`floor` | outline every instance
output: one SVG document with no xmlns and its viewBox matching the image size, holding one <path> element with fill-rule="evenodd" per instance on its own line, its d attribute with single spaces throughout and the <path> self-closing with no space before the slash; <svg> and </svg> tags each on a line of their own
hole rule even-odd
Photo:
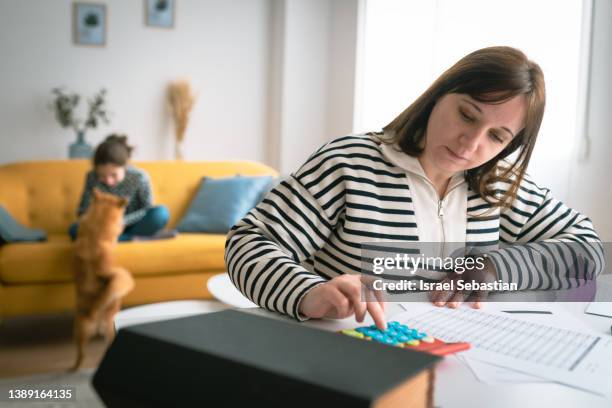
<svg viewBox="0 0 612 408">
<path fill-rule="evenodd" d="M 72 338 L 73 315 L 67 313 L 44 316 L 13 318 L 0 321 L 0 378 L 7 378 L 46 373 L 56 373 L 66 371 L 74 362 L 76 351 Z M 89 344 L 83 366 L 84 369 L 97 367 L 103 356 L 106 348 L 103 338 L 96 338 Z"/>
</svg>

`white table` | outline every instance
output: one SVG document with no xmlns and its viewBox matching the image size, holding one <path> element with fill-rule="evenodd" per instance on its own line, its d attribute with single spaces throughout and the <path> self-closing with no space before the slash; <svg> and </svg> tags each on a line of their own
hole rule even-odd
<svg viewBox="0 0 612 408">
<path fill-rule="evenodd" d="M 443 408 L 477 408 L 481 407 L 512 408 L 526 408 L 548 406 L 552 408 L 581 407 L 612 407 L 612 396 L 605 398 L 557 384 L 549 383 L 536 383 L 501 385 L 489 385 L 478 381 L 468 367 L 461 363 L 453 356 L 448 356 L 438 366 L 436 373 L 435 398 L 435 406 Z M 582 312 L 588 303 L 567 303 L 562 306 L 567 309 L 569 316 L 583 320 L 590 329 L 609 336 L 612 319 L 599 316 L 587 315 Z M 337 330 L 346 326 L 353 327 L 362 324 L 356 324 L 353 318 L 334 321 L 308 321 L 307 325 L 327 330 Z M 397 303 L 389 303 L 386 312 L 388 318 L 404 311 Z M 248 309 L 248 313 L 253 313 L 274 318 L 284 318 L 277 314 L 269 312 L 263 309 Z M 521 304 L 526 309 L 542 309 L 541 304 Z M 371 320 L 363 323 L 370 324 Z M 485 303 L 484 310 L 488 307 Z"/>
<path fill-rule="evenodd" d="M 114 320 L 115 328 L 117 331 L 127 326 L 177 318 L 190 316 L 205 313 L 209 313 L 223 310 L 232 307 L 216 300 L 184 300 L 182 301 L 172 301 L 156 303 L 128 308 L 123 310 L 116 314 Z"/>
<path fill-rule="evenodd" d="M 188 300 L 161 302 L 128 308 L 123 310 L 116 314 L 114 321 L 116 331 L 127 326 L 177 318 L 223 310 L 232 307 L 241 308 L 258 307 L 239 292 L 231 282 L 226 272 L 212 277 L 207 282 L 207 288 L 217 300 Z"/>
<path fill-rule="evenodd" d="M 547 383 L 535 383 L 504 385 L 490 385 L 479 382 L 467 367 L 454 358 L 447 358 L 439 366 L 437 371 L 436 394 L 436 405 L 444 408 L 449 407 L 467 407 L 474 408 L 495 406 L 497 408 L 515 407 L 526 408 L 547 406 L 551 408 L 580 407 L 604 407 L 608 408 L 612 407 L 612 395 L 605 398 L 557 384 Z M 589 303 L 585 302 L 565 302 L 555 304 L 566 310 L 569 316 L 577 319 L 591 330 L 606 336 L 612 335 L 611 330 L 612 318 L 585 314 L 584 311 Z M 612 275 L 608 274 L 598 277 L 598 290 L 596 299 L 609 302 L 612 298 Z M 543 309 L 544 304 L 536 303 L 524 303 L 525 309 Z"/>
<path fill-rule="evenodd" d="M 552 408 L 579 407 L 595 408 L 600 407 L 612 408 L 612 396 L 605 398 L 557 384 L 547 383 L 534 383 L 503 385 L 489 385 L 476 380 L 470 369 L 451 356 L 446 358 L 438 365 L 435 390 L 435 406 L 443 408 L 475 408 L 484 407 L 509 408 L 526 408 L 548 406 Z M 127 309 L 117 314 L 115 321 L 117 329 L 132 324 L 162 320 L 222 310 L 231 306 L 217 301 L 179 301 L 177 302 L 166 302 Z M 588 303 L 563 303 L 562 306 L 569 316 L 579 319 L 590 329 L 607 336 L 611 335 L 612 318 L 583 314 Z M 336 330 L 344 325 L 352 327 L 358 325 L 353 318 L 341 320 L 313 320 L 302 324 L 327 330 Z M 289 321 L 299 324 L 294 320 L 260 308 L 245 308 L 246 312 Z M 396 303 L 389 303 L 386 312 L 387 316 L 391 317 L 404 310 Z M 541 309 L 541 304 L 523 304 L 525 309 Z M 606 299 L 610 299 L 610 295 L 606 294 Z"/>
<path fill-rule="evenodd" d="M 557 384 L 549 383 L 535 383 L 504 385 L 490 385 L 479 382 L 467 367 L 461 363 L 455 357 L 445 359 L 438 367 L 436 386 L 436 405 L 442 407 L 467 407 L 474 408 L 495 406 L 496 408 L 515 407 L 526 408 L 548 406 L 552 408 L 571 407 L 612 407 L 612 396 L 605 398 Z M 603 317 L 584 314 L 584 310 L 588 303 L 564 303 L 563 308 L 567 309 L 569 315 L 579 319 L 591 329 L 606 336 L 610 336 L 610 327 L 612 319 Z M 541 305 L 534 304 L 533 310 Z"/>
</svg>

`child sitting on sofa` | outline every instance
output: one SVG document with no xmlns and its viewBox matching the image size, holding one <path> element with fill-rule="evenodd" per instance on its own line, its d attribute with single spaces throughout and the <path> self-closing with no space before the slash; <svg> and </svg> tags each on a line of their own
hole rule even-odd
<svg viewBox="0 0 612 408">
<path fill-rule="evenodd" d="M 156 238 L 164 238 L 168 235 L 175 235 L 174 231 L 163 230 L 169 220 L 169 212 L 165 206 L 153 206 L 150 181 L 147 173 L 127 163 L 134 148 L 127 143 L 127 135 L 110 134 L 96 149 L 93 158 L 93 169 L 88 172 L 86 176 L 84 189 L 78 210 L 78 217 L 85 213 L 91 201 L 93 189 L 97 188 L 102 191 L 126 198 L 128 202 L 124 217 L 124 230 L 118 241 L 126 241 Z M 70 226 L 69 233 L 73 241 L 77 238 L 78 222 Z"/>
</svg>

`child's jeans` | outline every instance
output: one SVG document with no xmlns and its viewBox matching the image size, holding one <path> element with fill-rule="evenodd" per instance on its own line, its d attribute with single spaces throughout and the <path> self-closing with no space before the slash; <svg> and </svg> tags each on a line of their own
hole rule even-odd
<svg viewBox="0 0 612 408">
<path fill-rule="evenodd" d="M 153 235 L 165 227 L 169 219 L 169 210 L 164 206 L 156 206 L 148 209 L 144 217 L 136 223 L 126 227 L 123 232 L 119 237 L 118 242 L 131 241 L 134 236 L 151 236 Z M 69 229 L 69 234 L 73 242 L 76 238 L 78 230 L 78 223 L 73 223 Z"/>
</svg>

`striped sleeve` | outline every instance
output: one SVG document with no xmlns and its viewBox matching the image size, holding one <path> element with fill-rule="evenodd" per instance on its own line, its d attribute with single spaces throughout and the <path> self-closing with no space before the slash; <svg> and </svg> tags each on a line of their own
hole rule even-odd
<svg viewBox="0 0 612 408">
<path fill-rule="evenodd" d="M 500 241 L 505 244 L 497 250 L 490 252 L 489 256 L 496 268 L 499 280 L 509 283 L 516 283 L 519 290 L 530 289 L 561 289 L 575 287 L 595 278 L 604 268 L 603 246 L 589 218 L 564 204 L 551 196 L 550 190 L 539 187 L 526 177 L 521 184 L 515 200 L 510 208 L 502 210 L 500 217 Z"/>
<path fill-rule="evenodd" d="M 151 190 L 151 184 L 148 175 L 141 171 L 133 181 L 135 192 L 131 198 L 130 207 L 135 209 L 124 215 L 124 225 L 129 226 L 135 224 L 144 218 L 147 212 L 153 206 L 153 198 Z"/>
<path fill-rule="evenodd" d="M 77 212 L 77 216 L 81 217 L 80 216 L 84 214 L 89 206 L 91 199 L 93 188 L 95 185 L 95 174 L 93 171 L 89 171 L 86 176 L 83 190 L 79 206 Z"/>
<path fill-rule="evenodd" d="M 326 280 L 320 276 L 307 270 L 302 264 L 316 251 L 324 245 L 333 228 L 330 221 L 318 202 L 296 177 L 292 176 L 282 182 L 268 194 L 264 200 L 236 225 L 231 229 L 226 242 L 225 260 L 229 275 L 233 283 L 247 298 L 264 308 L 289 315 L 299 320 L 305 320 L 298 312 L 299 303 L 308 290 Z"/>
<path fill-rule="evenodd" d="M 343 159 L 341 139 L 336 139 L 315 152 L 300 169 L 270 191 L 258 206 L 230 230 L 226 241 L 225 260 L 229 276 L 233 283 L 247 298 L 264 308 L 289 315 L 299 320 L 306 320 L 299 312 L 299 304 L 308 291 L 317 285 L 327 281 L 326 277 L 313 272 L 312 256 L 329 241 L 345 205 L 344 174 L 338 170 L 338 163 Z"/>
</svg>

